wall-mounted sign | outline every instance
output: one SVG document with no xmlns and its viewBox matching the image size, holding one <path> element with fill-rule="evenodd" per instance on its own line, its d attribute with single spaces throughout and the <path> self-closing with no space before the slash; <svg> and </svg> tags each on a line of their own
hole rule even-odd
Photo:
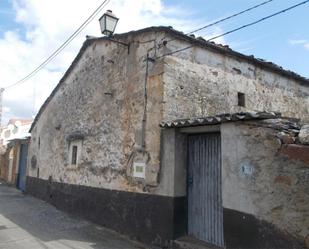
<svg viewBox="0 0 309 249">
<path fill-rule="evenodd" d="M 134 162 L 133 165 L 133 176 L 138 178 L 142 178 L 145 179 L 145 172 L 146 164 L 142 162 Z"/>
<path fill-rule="evenodd" d="M 253 168 L 250 164 L 246 163 L 243 163 L 241 166 L 241 174 L 244 175 L 249 176 L 253 174 Z"/>
</svg>

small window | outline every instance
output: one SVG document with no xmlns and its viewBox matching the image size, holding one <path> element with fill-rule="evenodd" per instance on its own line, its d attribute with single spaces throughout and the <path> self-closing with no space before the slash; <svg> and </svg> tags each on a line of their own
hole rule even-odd
<svg viewBox="0 0 309 249">
<path fill-rule="evenodd" d="M 82 140 L 78 140 L 71 141 L 69 145 L 69 148 L 67 156 L 67 160 L 68 165 L 75 167 L 80 164 L 82 149 Z"/>
<path fill-rule="evenodd" d="M 238 106 L 246 107 L 245 106 L 245 94 L 240 92 L 238 92 Z"/>
<path fill-rule="evenodd" d="M 72 165 L 76 165 L 77 163 L 77 151 L 78 147 L 75 145 L 73 145 L 72 148 L 72 152 L 71 163 Z"/>
</svg>

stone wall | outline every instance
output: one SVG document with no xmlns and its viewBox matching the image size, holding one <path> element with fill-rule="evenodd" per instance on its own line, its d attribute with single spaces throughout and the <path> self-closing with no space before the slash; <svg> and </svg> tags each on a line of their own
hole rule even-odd
<svg viewBox="0 0 309 249">
<path fill-rule="evenodd" d="M 162 41 L 171 38 L 162 32 L 151 32 L 132 34 L 120 38 L 130 44 L 129 54 L 126 46 L 106 39 L 87 41 L 89 45 L 84 47 L 80 57 L 69 70 L 58 89 L 42 113 L 32 130 L 32 140 L 29 150 L 29 176 L 59 182 L 120 190 L 168 195 L 174 191 L 167 191 L 165 186 L 159 186 L 161 179 L 160 170 L 165 166 L 161 164 L 162 147 L 160 123 L 167 120 L 239 111 L 260 110 L 280 111 L 285 115 L 293 117 L 307 117 L 309 108 L 308 87 L 275 73 L 263 69 L 244 61 L 207 49 L 195 47 L 167 57 L 159 57 L 166 53 L 188 45 L 186 41 L 174 40 L 161 47 Z M 81 145 L 80 160 L 77 166 L 70 165 L 70 147 L 74 139 Z M 134 162 L 146 163 L 146 175 L 144 180 L 132 177 L 132 166 Z M 246 93 L 246 107 L 237 107 L 237 92 Z M 148 60 L 148 77 L 146 77 L 147 53 L 156 61 Z M 145 85 L 147 96 L 146 114 L 144 117 Z M 37 162 L 34 166 L 31 161 Z"/>
<path fill-rule="evenodd" d="M 287 131 L 283 132 L 277 128 L 282 126 L 274 125 L 279 121 L 261 121 L 259 122 L 250 122 L 246 124 L 240 123 L 227 123 L 222 125 L 221 130 L 222 135 L 223 203 L 224 208 L 234 210 L 251 215 L 274 226 L 288 235 L 293 236 L 302 242 L 309 237 L 309 210 L 308 206 L 309 194 L 309 163 L 301 158 L 290 157 L 286 147 L 296 146 L 303 154 L 308 153 L 308 146 L 299 144 L 289 144 L 296 139 L 289 140 L 283 137 L 283 133 L 291 137 L 297 137 L 297 130 Z"/>
<path fill-rule="evenodd" d="M 309 120 L 309 87 L 291 78 L 285 77 L 279 74 L 262 68 L 246 61 L 231 57 L 227 54 L 216 52 L 206 49 L 192 47 L 192 48 L 164 57 L 164 74 L 163 78 L 164 84 L 164 121 L 170 121 L 176 119 L 204 116 L 208 116 L 226 113 L 233 113 L 243 111 L 274 111 L 281 112 L 283 116 L 299 118 Z M 190 45 L 188 42 L 172 41 L 166 45 L 164 53 L 172 52 Z M 245 107 L 238 106 L 238 92 L 245 94 Z"/>
<path fill-rule="evenodd" d="M 158 185 L 157 178 L 160 166 L 160 130 L 159 123 L 162 114 L 162 68 L 160 63 L 156 64 L 148 62 L 146 123 L 144 136 L 142 125 L 144 106 L 144 93 L 146 74 L 146 55 L 148 50 L 154 46 L 153 38 L 158 38 L 156 34 L 143 35 L 136 37 L 127 37 L 126 41 L 130 43 L 130 52 L 124 45 L 106 40 L 92 42 L 84 51 L 42 113 L 32 130 L 32 140 L 29 150 L 28 164 L 30 176 L 57 182 L 120 190 L 139 192 L 147 192 L 152 191 L 150 187 Z M 146 179 L 137 180 L 132 177 L 132 165 L 134 161 L 141 161 L 146 163 Z M 70 162 L 70 144 L 77 139 L 81 145 L 80 162 L 76 165 L 72 166 Z M 141 44 L 140 42 L 147 39 L 148 42 Z M 146 143 L 143 149 L 143 136 Z"/>
<path fill-rule="evenodd" d="M 88 210 L 94 209 L 93 214 L 100 215 L 101 210 L 110 198 L 115 197 L 114 202 L 109 203 L 105 215 L 120 224 L 120 220 L 128 221 L 126 227 L 116 228 L 109 224 L 111 228 L 127 233 L 133 224 L 136 228 L 134 235 L 155 225 L 157 231 L 169 230 L 157 240 L 159 245 L 186 233 L 186 213 L 185 209 L 186 195 L 186 137 L 178 132 L 161 132 L 159 124 L 166 120 L 231 112 L 256 110 L 267 111 L 279 111 L 288 116 L 306 118 L 309 110 L 308 88 L 292 80 L 222 54 L 200 48 L 191 48 L 183 53 L 158 59 L 163 53 L 189 45 L 184 42 L 176 41 L 164 47 L 156 46 L 167 37 L 162 33 L 150 32 L 128 35 L 123 41 L 130 43 L 129 54 L 127 46 L 105 39 L 89 40 L 78 58 L 63 78 L 60 86 L 48 103 L 33 128 L 28 158 L 28 173 L 29 193 L 49 201 L 60 208 L 71 211 L 78 205 L 77 211 L 82 212 L 85 204 Z M 290 232 L 294 236 L 304 238 L 308 232 L 304 226 L 307 212 L 304 201 L 308 196 L 305 190 L 308 172 L 307 166 L 302 162 L 291 160 L 278 152 L 281 146 L 273 128 L 262 128 L 251 126 L 227 124 L 222 126 L 223 162 L 224 183 L 223 202 L 225 208 L 251 214 Z M 145 180 L 132 177 L 132 167 L 134 162 L 145 163 L 146 167 Z M 162 212 L 167 205 L 174 223 L 167 229 L 165 220 L 155 218 L 156 213 Z M 141 210 L 145 211 L 145 216 L 135 224 L 129 216 L 125 205 L 130 202 L 130 206 L 138 215 Z M 77 166 L 71 163 L 71 149 L 73 143 L 79 145 Z M 246 93 L 246 107 L 237 107 L 237 92 Z M 95 201 L 101 198 L 92 198 L 94 193 L 99 196 L 103 193 L 108 193 L 100 202 L 100 208 Z M 96 215 L 90 218 L 106 226 L 104 219 L 98 220 Z M 159 196 L 144 195 L 144 193 L 159 195 L 163 202 L 158 201 Z M 147 53 L 157 60 L 147 60 Z M 152 200 L 163 205 L 152 206 Z M 147 240 L 155 240 L 152 233 Z M 145 96 L 148 102 L 145 107 Z"/>
<path fill-rule="evenodd" d="M 6 181 L 7 181 L 8 175 L 8 165 L 9 151 L 4 148 L 3 149 L 1 152 L 0 159 L 0 178 Z"/>
</svg>

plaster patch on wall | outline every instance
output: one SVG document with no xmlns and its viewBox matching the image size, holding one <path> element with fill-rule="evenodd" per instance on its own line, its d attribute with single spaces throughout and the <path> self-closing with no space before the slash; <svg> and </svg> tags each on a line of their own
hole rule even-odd
<svg viewBox="0 0 309 249">
<path fill-rule="evenodd" d="M 308 232 L 308 225 L 309 209 L 306 201 L 309 197 L 308 189 L 308 181 L 309 169 L 304 162 L 289 159 L 284 155 L 280 154 L 278 146 L 277 137 L 278 130 L 265 127 L 259 127 L 258 124 L 262 125 L 266 122 L 261 121 L 252 126 L 253 121 L 246 124 L 236 123 L 224 124 L 221 126 L 222 146 L 223 201 L 224 207 L 248 213 L 273 224 L 280 229 L 287 231 L 294 236 L 299 237 L 304 237 Z M 244 149 L 240 149 L 240 143 Z M 234 146 L 237 139 L 237 146 Z"/>
</svg>

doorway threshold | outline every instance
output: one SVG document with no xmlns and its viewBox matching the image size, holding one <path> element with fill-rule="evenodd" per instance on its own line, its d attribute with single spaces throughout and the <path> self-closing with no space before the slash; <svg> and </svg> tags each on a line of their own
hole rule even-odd
<svg viewBox="0 0 309 249">
<path fill-rule="evenodd" d="M 223 249 L 226 247 L 221 247 L 207 243 L 207 242 L 199 240 L 191 236 L 185 236 L 179 238 L 174 241 L 175 247 L 175 248 L 180 249 Z"/>
</svg>

